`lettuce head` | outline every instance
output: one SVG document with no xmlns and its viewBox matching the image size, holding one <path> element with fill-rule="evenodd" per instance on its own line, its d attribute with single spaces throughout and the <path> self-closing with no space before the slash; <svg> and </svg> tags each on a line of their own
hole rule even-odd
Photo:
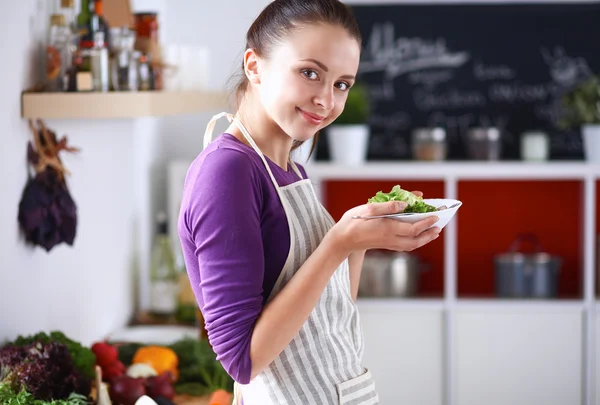
<svg viewBox="0 0 600 405">
<path fill-rule="evenodd" d="M 385 193 L 381 191 L 378 191 L 375 196 L 368 199 L 368 203 L 378 203 L 392 201 L 401 201 L 407 203 L 407 206 L 403 212 L 408 213 L 421 213 L 437 211 L 437 208 L 423 202 L 422 197 L 418 196 L 413 193 L 403 189 L 399 185 L 395 185 L 389 193 Z"/>
</svg>

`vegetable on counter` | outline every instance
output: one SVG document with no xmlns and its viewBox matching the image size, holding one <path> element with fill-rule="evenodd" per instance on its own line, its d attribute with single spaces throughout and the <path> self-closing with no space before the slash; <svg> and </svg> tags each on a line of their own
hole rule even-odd
<svg viewBox="0 0 600 405">
<path fill-rule="evenodd" d="M 178 380 L 179 374 L 179 369 L 178 371 L 179 360 L 177 354 L 171 349 L 167 347 L 155 345 L 148 346 L 145 346 L 138 349 L 133 357 L 132 364 L 146 364 L 152 367 L 159 375 L 165 373 L 170 373 L 173 382 Z"/>
<path fill-rule="evenodd" d="M 58 342 L 43 343 L 38 341 L 23 346 L 9 345 L 0 348 L 0 384 L 16 393 L 25 391 L 38 400 L 46 401 L 67 399 L 71 394 L 75 393 L 87 396 L 91 390 L 91 379 L 81 374 L 74 364 L 66 345 Z"/>
<path fill-rule="evenodd" d="M 382 191 L 378 191 L 375 196 L 368 199 L 368 203 L 379 203 L 391 201 L 401 201 L 407 203 L 407 207 L 404 209 L 403 213 L 421 213 L 437 211 L 437 208 L 423 202 L 422 197 L 418 196 L 411 192 L 402 189 L 399 185 L 395 185 L 389 193 L 383 193 Z"/>
<path fill-rule="evenodd" d="M 157 376 L 159 374 L 150 365 L 143 363 L 139 363 L 137 364 L 133 364 L 127 367 L 126 374 L 131 377 L 138 378 L 145 378 Z"/>
<path fill-rule="evenodd" d="M 232 402 L 232 394 L 222 389 L 220 389 L 213 392 L 209 400 L 209 404 L 207 405 L 230 405 Z"/>
<path fill-rule="evenodd" d="M 217 390 L 221 389 L 231 392 L 233 391 L 233 380 L 223 368 L 220 362 L 216 359 L 216 355 L 206 340 L 202 340 L 191 338 L 183 338 L 167 346 L 157 346 L 170 349 L 175 355 L 178 360 L 178 379 L 172 384 L 177 395 L 201 396 L 208 395 Z M 154 345 L 147 345 L 137 342 L 131 342 L 117 345 L 119 359 L 130 367 L 136 363 L 132 360 L 137 355 L 140 360 L 139 349 L 146 347 L 158 347 Z M 154 368 L 153 357 L 149 355 L 153 351 L 140 351 L 145 357 L 149 357 L 151 362 L 146 363 Z"/>
<path fill-rule="evenodd" d="M 126 370 L 125 365 L 119 360 L 117 348 L 106 342 L 97 342 L 92 345 L 91 349 L 96 358 L 96 364 L 102 368 L 102 380 L 106 382 L 110 382 L 115 378 L 124 374 Z"/>
<path fill-rule="evenodd" d="M 166 372 L 160 375 L 146 378 L 140 377 L 136 378 L 126 375 L 122 375 L 114 378 L 110 385 L 109 390 L 110 397 L 114 405 L 134 405 L 141 397 L 146 396 L 154 400 L 161 398 L 172 400 L 175 396 L 175 391 L 172 384 L 170 374 Z"/>
<path fill-rule="evenodd" d="M 208 394 L 216 390 L 221 389 L 232 392 L 234 382 L 224 369 L 220 362 L 216 359 L 216 355 L 209 344 L 207 340 L 202 340 L 190 338 L 185 338 L 173 343 L 169 346 L 178 356 L 180 363 L 180 377 L 175 386 L 177 394 L 201 395 Z"/>
<path fill-rule="evenodd" d="M 30 393 L 25 390 L 22 390 L 18 392 L 13 391 L 7 383 L 0 382 L 0 404 L 5 405 L 89 405 L 89 404 L 85 396 L 74 393 L 70 394 L 66 399 L 58 399 L 47 401 L 37 399 Z"/>
<path fill-rule="evenodd" d="M 50 333 L 40 332 L 34 335 L 26 336 L 18 336 L 14 342 L 10 342 L 6 345 L 24 346 L 36 342 L 46 343 L 55 342 L 64 344 L 68 349 L 70 355 L 75 366 L 83 375 L 91 380 L 95 377 L 94 368 L 96 360 L 95 356 L 91 349 L 83 346 L 79 343 L 69 338 L 63 333 L 59 331 L 51 331 Z"/>
</svg>

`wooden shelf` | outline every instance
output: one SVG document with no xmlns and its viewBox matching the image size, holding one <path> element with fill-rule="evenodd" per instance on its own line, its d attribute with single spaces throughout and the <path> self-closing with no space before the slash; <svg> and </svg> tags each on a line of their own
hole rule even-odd
<svg viewBox="0 0 600 405">
<path fill-rule="evenodd" d="M 195 114 L 210 110 L 227 109 L 227 94 L 222 92 L 173 92 L 154 91 L 150 92 L 67 93 L 32 93 L 26 92 L 22 94 L 22 117 L 36 119 L 106 119 Z"/>
</svg>

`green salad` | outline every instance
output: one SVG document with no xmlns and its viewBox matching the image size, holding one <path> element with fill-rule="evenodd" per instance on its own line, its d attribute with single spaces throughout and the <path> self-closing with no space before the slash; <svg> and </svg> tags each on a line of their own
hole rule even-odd
<svg viewBox="0 0 600 405">
<path fill-rule="evenodd" d="M 421 213 L 439 211 L 436 207 L 427 204 L 423 201 L 422 197 L 418 196 L 413 193 L 403 189 L 399 185 L 395 185 L 389 193 L 385 193 L 381 191 L 378 191 L 375 196 L 368 199 L 368 203 L 379 203 L 391 201 L 402 201 L 407 203 L 407 206 L 403 212 L 408 213 Z"/>
</svg>

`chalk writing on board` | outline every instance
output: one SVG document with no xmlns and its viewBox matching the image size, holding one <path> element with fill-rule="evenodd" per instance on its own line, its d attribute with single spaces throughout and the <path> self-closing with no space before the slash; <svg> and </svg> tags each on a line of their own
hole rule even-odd
<svg viewBox="0 0 600 405">
<path fill-rule="evenodd" d="M 441 127 L 446 128 L 449 136 L 452 137 L 460 136 L 467 133 L 468 129 L 475 126 L 488 127 L 497 127 L 501 132 L 505 130 L 509 122 L 509 118 L 504 115 L 498 115 L 494 116 L 483 114 L 466 113 L 456 115 L 452 115 L 439 111 L 429 115 L 427 119 L 427 125 L 431 127 Z"/>
<path fill-rule="evenodd" d="M 369 123 L 372 131 L 368 159 L 404 159 L 412 157 L 412 133 L 415 128 L 437 126 L 446 128 L 448 135 L 448 156 L 450 160 L 468 158 L 468 129 L 478 126 L 493 126 L 502 130 L 502 159 L 520 159 L 520 138 L 525 131 L 538 130 L 546 132 L 551 139 L 551 158 L 556 159 L 581 159 L 583 151 L 578 127 L 568 131 L 558 124 L 563 110 L 561 102 L 564 95 L 600 69 L 600 53 L 588 44 L 599 32 L 600 2 L 593 5 L 467 5 L 437 6 L 421 5 L 358 5 L 353 7 L 364 41 L 358 78 L 368 86 L 373 104 L 373 114 Z M 463 29 L 468 21 L 469 30 Z"/>
<path fill-rule="evenodd" d="M 376 72 L 385 72 L 385 80 L 391 80 L 407 73 L 428 68 L 453 67 L 460 67 L 470 59 L 468 51 L 452 52 L 447 48 L 445 39 L 440 37 L 433 40 L 416 37 L 412 38 L 404 37 L 395 38 L 394 24 L 391 22 L 375 23 L 364 51 L 364 59 L 361 63 L 360 69 L 361 73 Z"/>
<path fill-rule="evenodd" d="M 453 109 L 476 108 L 485 106 L 487 102 L 484 94 L 478 90 L 452 89 L 439 93 L 435 93 L 424 91 L 420 89 L 413 90 L 413 98 L 415 106 L 421 111 L 428 111 L 442 109 Z"/>
<path fill-rule="evenodd" d="M 563 47 L 555 46 L 553 53 L 546 48 L 541 48 L 540 52 L 544 60 L 549 67 L 549 72 L 554 82 L 564 88 L 569 89 L 575 86 L 582 81 L 589 77 L 592 73 L 587 61 L 581 57 L 569 57 Z"/>
<path fill-rule="evenodd" d="M 371 102 L 384 101 L 391 101 L 395 100 L 395 88 L 393 85 L 386 82 L 379 82 L 377 83 L 369 84 L 368 89 Z"/>
<path fill-rule="evenodd" d="M 535 102 L 547 100 L 552 93 L 552 86 L 544 83 L 538 84 L 514 83 L 494 83 L 489 87 L 488 96 L 490 100 L 495 103 Z"/>
<path fill-rule="evenodd" d="M 394 112 L 396 113 L 388 114 L 374 113 L 370 118 L 369 122 L 374 125 L 380 126 L 384 128 L 393 134 L 397 131 L 402 131 L 406 130 L 410 128 L 412 123 L 411 120 L 410 115 L 405 112 Z"/>
<path fill-rule="evenodd" d="M 432 70 L 416 72 L 411 73 L 407 75 L 407 81 L 412 85 L 423 85 L 424 88 L 428 90 L 432 90 L 436 88 L 439 84 L 449 82 L 453 77 L 453 71 L 448 69 L 444 69 L 442 70 Z"/>
<path fill-rule="evenodd" d="M 509 80 L 515 78 L 516 74 L 515 70 L 505 65 L 488 65 L 478 60 L 474 62 L 473 70 L 474 78 L 480 81 L 499 80 Z"/>
</svg>

